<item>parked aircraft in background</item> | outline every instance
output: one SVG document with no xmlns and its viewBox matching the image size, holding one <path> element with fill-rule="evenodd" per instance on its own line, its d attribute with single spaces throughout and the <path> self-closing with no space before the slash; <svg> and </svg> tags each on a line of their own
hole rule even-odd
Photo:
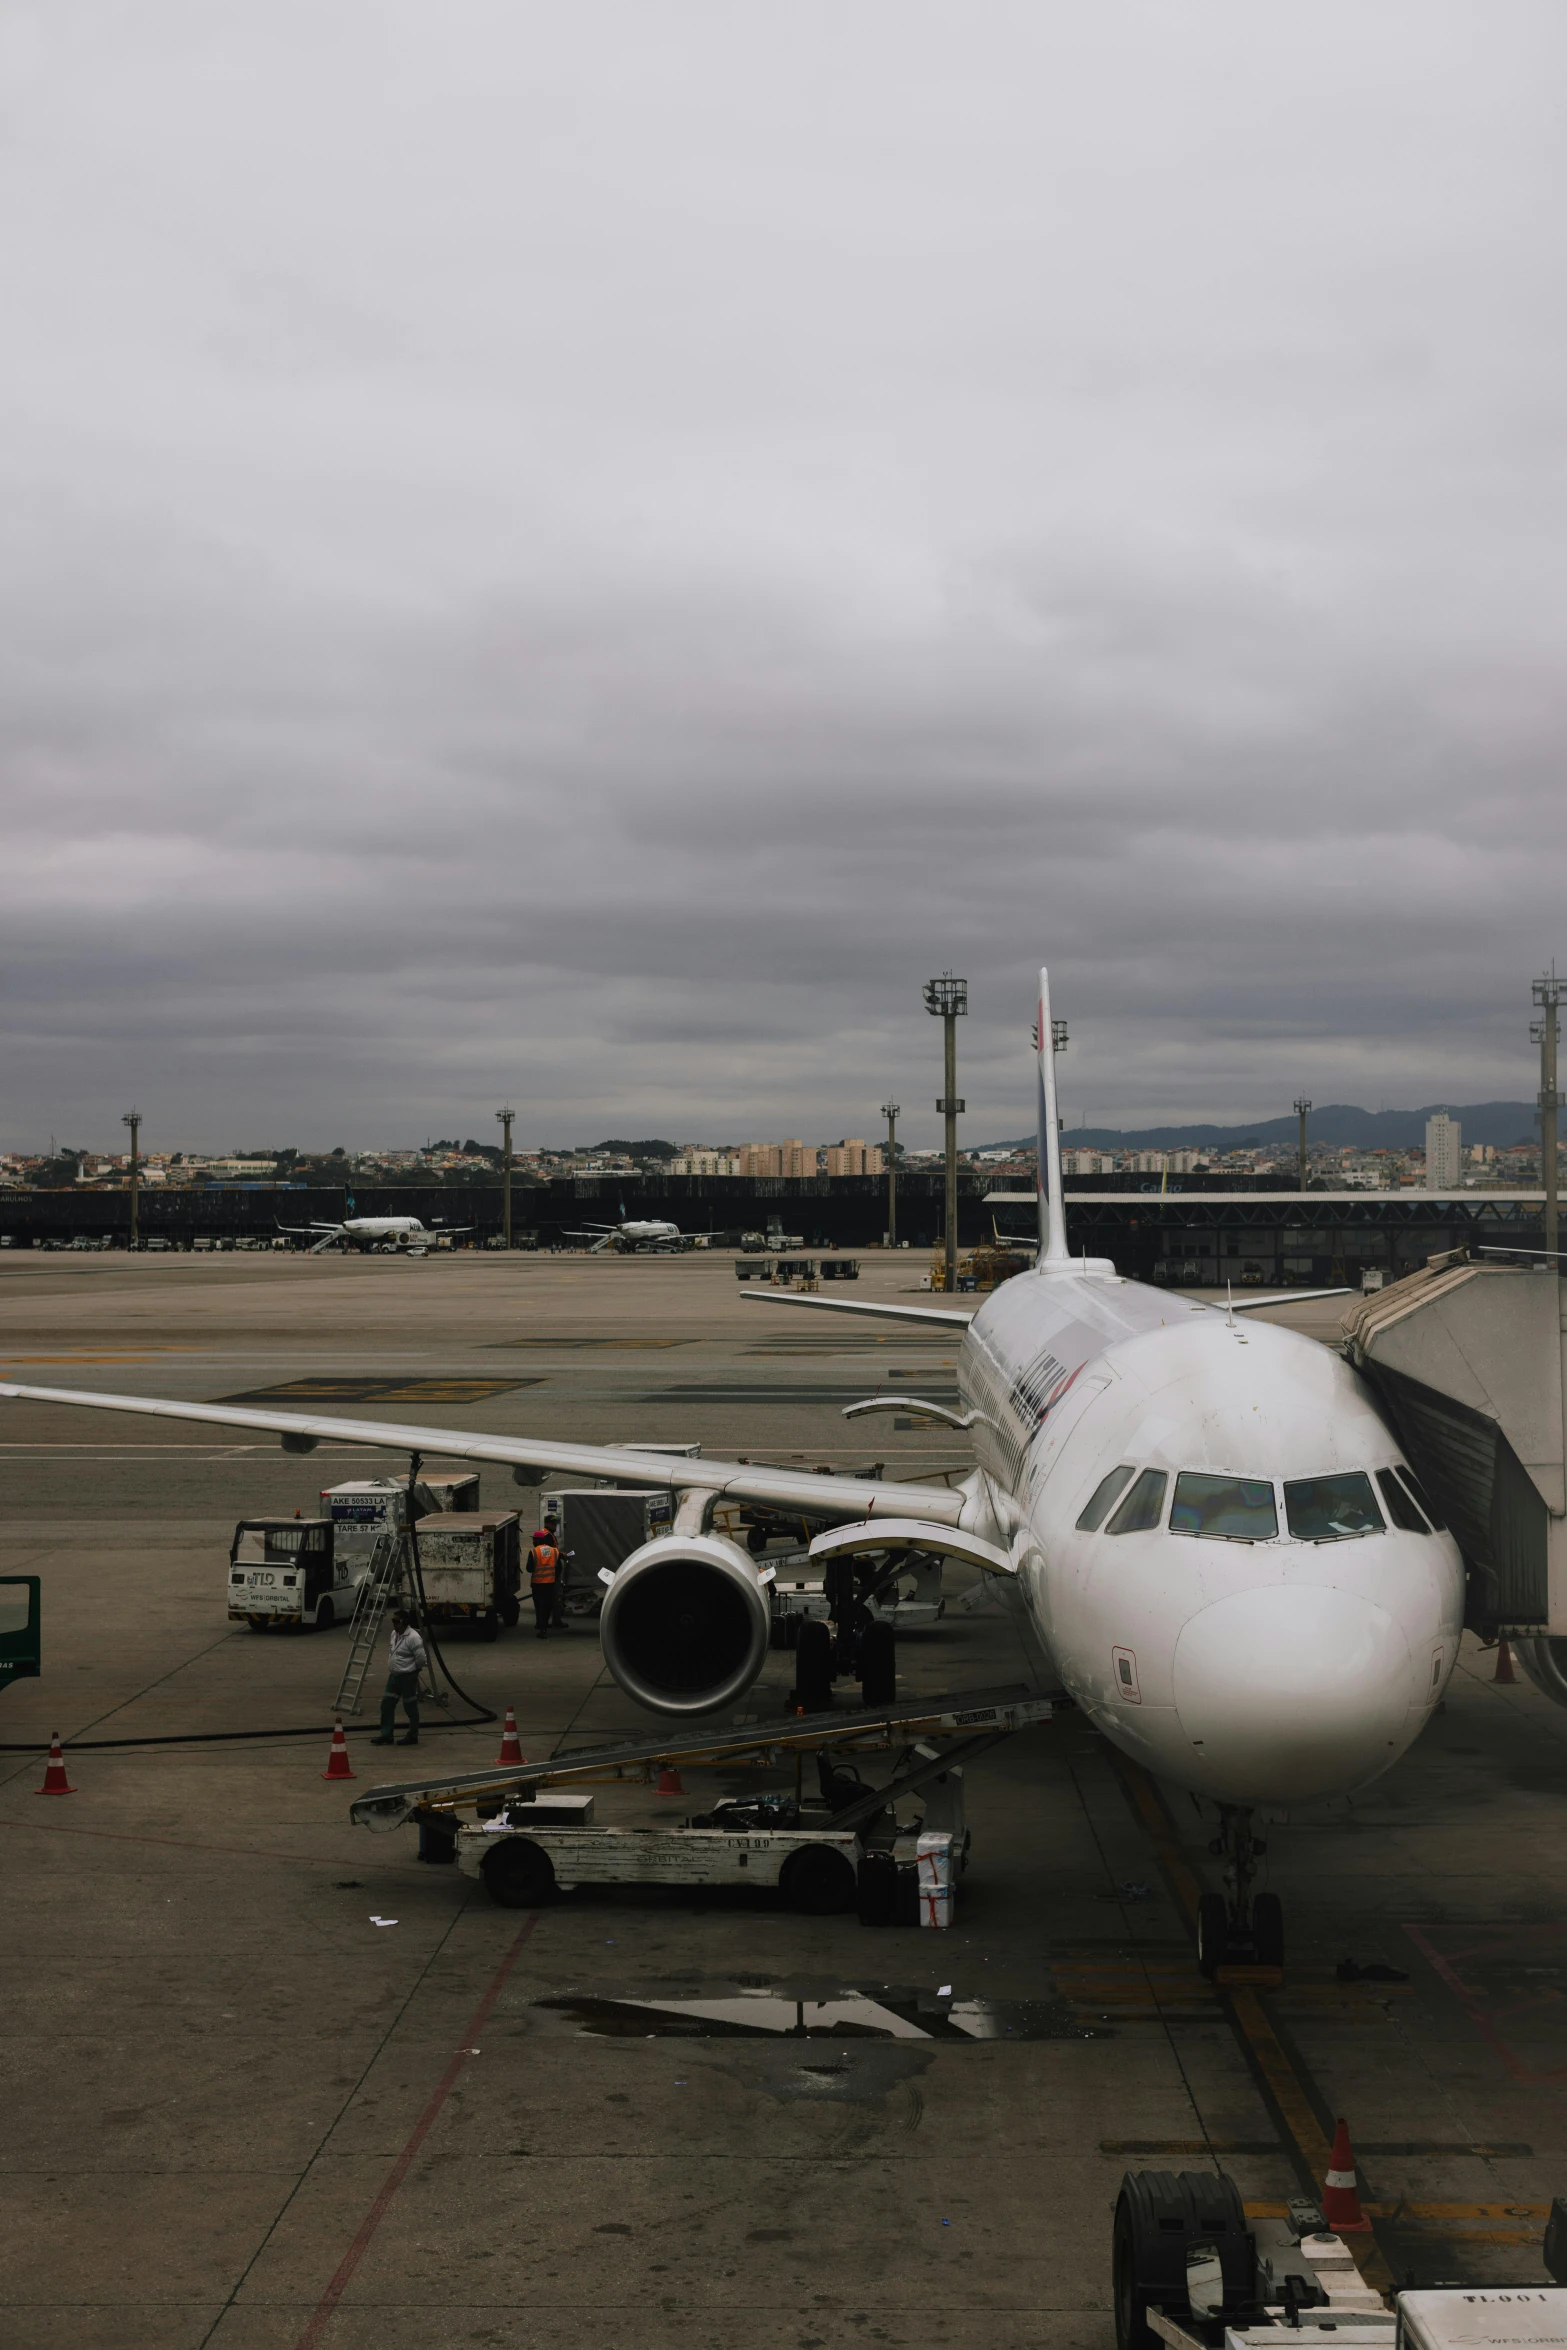
<svg viewBox="0 0 1567 2350">
<path fill-rule="evenodd" d="M 567 1231 L 566 1237 L 589 1239 L 594 1254 L 611 1248 L 627 1253 L 640 1251 L 667 1252 L 682 1250 L 692 1244 L 674 1223 L 660 1219 L 623 1220 L 615 1225 L 592 1224 L 586 1227 Z"/>
<path fill-rule="evenodd" d="M 315 1222 L 305 1227 L 277 1227 L 280 1231 L 314 1239 L 310 1254 L 320 1253 L 340 1241 L 380 1249 L 419 1254 L 425 1253 L 433 1242 L 467 1232 L 473 1227 L 426 1226 L 415 1216 L 393 1215 L 377 1217 L 354 1217 L 338 1223 Z"/>
<path fill-rule="evenodd" d="M 957 1338 L 961 1413 L 899 1393 L 849 1408 L 916 1410 L 969 1431 L 978 1464 L 962 1484 L 888 1483 L 701 1458 L 671 1462 L 675 1523 L 623 1562 L 606 1591 L 600 1629 L 606 1662 L 628 1695 L 658 1713 L 693 1716 L 732 1707 L 762 1672 L 770 1635 L 769 1569 L 710 1526 L 721 1497 L 755 1501 L 829 1523 L 810 1545 L 816 1559 L 852 1561 L 864 1597 L 908 1554 L 951 1557 L 992 1574 L 1044 1685 L 1066 1691 L 1115 1746 L 1172 1785 L 1216 1806 L 1227 1890 L 1201 1898 L 1200 1963 L 1210 1972 L 1231 1955 L 1280 1961 L 1284 1931 L 1278 1899 L 1257 1887 L 1256 1809 L 1350 1794 L 1395 1763 L 1432 1716 L 1456 1661 L 1464 1614 L 1464 1565 L 1368 1387 L 1340 1356 L 1295 1332 L 1238 1318 L 1277 1297 L 1212 1306 L 1118 1277 L 1113 1263 L 1067 1252 L 1047 974 L 1039 973 L 1039 1257 L 968 1313 L 927 1306 L 752 1291 L 751 1302 L 948 1326 Z M 507 1463 L 531 1477 L 547 1469 L 643 1484 L 648 1457 L 627 1448 L 3 1384 L 0 1395 L 277 1432 L 296 1450 L 324 1440 Z M 623 1246 L 679 1242 L 675 1227 L 597 1227 Z"/>
</svg>

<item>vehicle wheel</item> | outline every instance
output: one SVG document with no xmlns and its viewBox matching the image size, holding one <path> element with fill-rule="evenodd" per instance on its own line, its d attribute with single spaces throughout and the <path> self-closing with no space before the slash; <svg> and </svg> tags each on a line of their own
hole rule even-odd
<svg viewBox="0 0 1567 2350">
<path fill-rule="evenodd" d="M 1134 2215 L 1124 2191 L 1116 2207 L 1113 2234 L 1113 2263 L 1112 2284 L 1117 2350 L 1157 2350 L 1158 2340 L 1146 2318 L 1150 2300 L 1136 2282 L 1139 2266 Z"/>
<path fill-rule="evenodd" d="M 476 1620 L 475 1627 L 479 1641 L 490 1643 L 497 1639 L 500 1627 L 499 1619 L 494 1609 L 485 1610 Z"/>
<path fill-rule="evenodd" d="M 826 1846 L 804 1846 L 791 1855 L 780 1874 L 779 1887 L 787 1904 L 806 1915 L 822 1916 L 842 1913 L 856 1905 L 858 1890 L 855 1869 L 842 1852 Z"/>
<path fill-rule="evenodd" d="M 832 1703 L 832 1640 L 829 1625 L 816 1620 L 805 1620 L 799 1626 L 795 1680 L 796 1702 L 808 1714 L 828 1711 Z"/>
<path fill-rule="evenodd" d="M 1200 1972 L 1211 1981 L 1218 1968 L 1225 1963 L 1228 1939 L 1228 1912 L 1224 1898 L 1219 1894 L 1208 1892 L 1201 1895 L 1199 1903 L 1197 1938 L 1197 1953 Z"/>
<path fill-rule="evenodd" d="M 750 1525 L 745 1530 L 745 1538 L 748 1551 L 754 1556 L 765 1550 L 768 1538 L 767 1531 L 762 1525 Z"/>
<path fill-rule="evenodd" d="M 498 1905 L 514 1909 L 539 1907 L 549 1900 L 555 1890 L 555 1871 L 549 1854 L 529 1838 L 510 1836 L 485 1855 L 481 1871 L 488 1894 Z"/>
<path fill-rule="evenodd" d="M 1256 1959 L 1262 1965 L 1283 1967 L 1284 1962 L 1284 1933 L 1281 1903 L 1278 1896 L 1268 1893 L 1255 1895 L 1253 1902 L 1253 1928 Z"/>
<path fill-rule="evenodd" d="M 520 1604 L 518 1598 L 514 1595 L 504 1602 L 500 1610 L 500 1621 L 506 1629 L 516 1628 L 520 1618 Z"/>
<path fill-rule="evenodd" d="M 254 1634 L 264 1634 L 269 1628 L 267 1623 L 264 1619 L 250 1618 L 248 1622 L 248 1628 Z"/>
<path fill-rule="evenodd" d="M 318 1604 L 315 1619 L 316 1629 L 332 1629 L 336 1621 L 335 1607 L 331 1599 L 323 1597 Z"/>
<path fill-rule="evenodd" d="M 887 1623 L 871 1623 L 862 1633 L 859 1646 L 859 1675 L 864 1705 L 868 1707 L 891 1705 L 896 1702 L 896 1644 L 894 1628 Z"/>
</svg>

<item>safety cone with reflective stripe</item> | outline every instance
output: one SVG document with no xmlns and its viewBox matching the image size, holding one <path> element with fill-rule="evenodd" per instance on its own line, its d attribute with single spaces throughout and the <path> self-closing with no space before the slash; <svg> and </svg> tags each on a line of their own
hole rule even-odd
<svg viewBox="0 0 1567 2350">
<path fill-rule="evenodd" d="M 659 1795 L 684 1795 L 685 1791 L 679 1775 L 678 1769 L 671 1765 L 665 1765 L 661 1771 L 656 1790 Z"/>
<path fill-rule="evenodd" d="M 325 1780 L 351 1780 L 357 1775 L 352 1772 L 341 1716 L 335 1718 L 327 1769 L 320 1775 Z"/>
<path fill-rule="evenodd" d="M 524 1763 L 527 1758 L 523 1755 L 513 1707 L 507 1706 L 500 1750 L 495 1759 L 497 1765 Z"/>
<path fill-rule="evenodd" d="M 1337 2122 L 1329 2166 L 1325 2178 L 1320 2207 L 1332 2233 L 1369 2232 L 1370 2224 L 1363 2214 L 1358 2192 L 1357 2175 L 1346 2121 L 1341 2116 Z"/>
<path fill-rule="evenodd" d="M 43 1784 L 36 1792 L 40 1794 L 69 1794 L 77 1792 L 68 1781 L 59 1732 L 52 1733 L 45 1779 Z"/>
<path fill-rule="evenodd" d="M 1495 1671 L 1492 1682 L 1509 1685 L 1517 1682 L 1514 1670 L 1508 1640 L 1503 1637 L 1498 1639 Z"/>
</svg>

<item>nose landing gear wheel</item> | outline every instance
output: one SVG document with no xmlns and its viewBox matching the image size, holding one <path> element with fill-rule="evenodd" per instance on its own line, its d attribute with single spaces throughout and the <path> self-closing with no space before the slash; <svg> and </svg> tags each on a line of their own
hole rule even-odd
<svg viewBox="0 0 1567 2350">
<path fill-rule="evenodd" d="M 1227 1905 L 1222 1895 L 1211 1892 L 1201 1894 L 1198 1911 L 1197 1948 L 1199 1971 L 1211 1981 L 1226 1960 L 1229 1935 Z"/>
</svg>

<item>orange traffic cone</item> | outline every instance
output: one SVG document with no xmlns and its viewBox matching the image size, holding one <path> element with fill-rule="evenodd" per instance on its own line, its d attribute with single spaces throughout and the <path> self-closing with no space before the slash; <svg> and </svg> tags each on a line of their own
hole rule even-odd
<svg viewBox="0 0 1567 2350">
<path fill-rule="evenodd" d="M 327 1769 L 320 1775 L 325 1780 L 348 1780 L 356 1777 L 351 1768 L 345 1734 L 340 1716 L 335 1718 Z"/>
<path fill-rule="evenodd" d="M 527 1759 L 521 1751 L 519 1734 L 513 1707 L 508 1706 L 505 1715 L 500 1751 L 495 1759 L 498 1765 L 524 1763 Z"/>
<path fill-rule="evenodd" d="M 671 1765 L 665 1765 L 661 1770 L 656 1792 L 661 1795 L 684 1795 L 685 1792 L 677 1768 Z"/>
<path fill-rule="evenodd" d="M 1498 1638 L 1496 1667 L 1493 1676 L 1493 1683 L 1513 1685 L 1516 1681 L 1508 1640 L 1504 1637 Z"/>
<path fill-rule="evenodd" d="M 1341 2116 L 1337 2122 L 1329 2166 L 1326 2173 L 1321 2206 L 1329 2228 L 1333 2233 L 1369 2232 L 1370 2224 L 1363 2214 L 1358 2192 L 1357 2175 L 1346 2121 Z"/>
<path fill-rule="evenodd" d="M 36 1792 L 40 1794 L 70 1794 L 77 1791 L 68 1782 L 59 1733 L 52 1734 L 44 1783 Z"/>
</svg>

